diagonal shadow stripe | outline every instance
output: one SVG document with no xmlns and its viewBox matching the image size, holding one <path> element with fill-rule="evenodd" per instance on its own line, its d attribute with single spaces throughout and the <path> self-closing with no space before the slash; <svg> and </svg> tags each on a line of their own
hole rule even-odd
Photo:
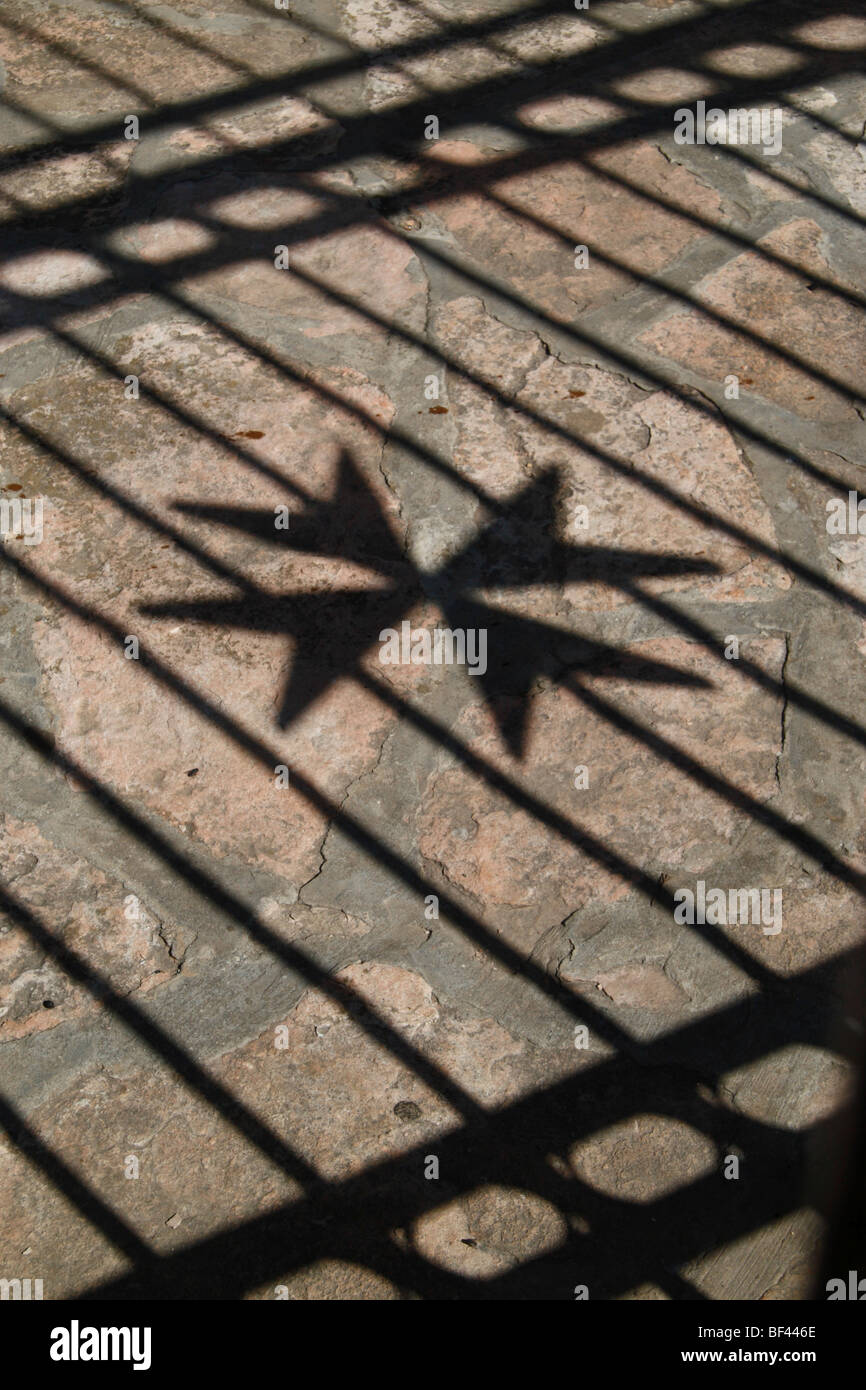
<svg viewBox="0 0 866 1390">
<path fill-rule="evenodd" d="M 596 861 L 673 911 L 675 904 L 670 891 L 661 888 L 656 878 L 565 818 L 555 814 L 497 770 L 490 769 L 491 785 L 499 785 Z M 355 843 L 422 897 L 433 890 L 429 883 L 376 835 L 367 830 L 359 820 L 324 796 L 303 773 L 293 772 L 292 787 Z M 568 1012 L 575 1012 L 575 996 L 540 968 L 498 938 L 450 896 L 437 889 L 441 910 L 471 939 L 516 974 L 520 974 Z M 140 646 L 139 665 L 154 676 L 271 771 L 282 759 L 216 707 L 208 697 L 195 689 Z M 143 823 L 91 777 L 54 749 L 48 739 L 0 700 L 0 717 L 44 756 L 63 758 L 77 780 L 97 799 L 109 800 L 133 830 L 142 835 Z M 21 575 L 76 615 L 104 631 L 122 651 L 125 635 L 118 626 L 65 594 L 19 560 L 0 555 Z M 774 972 L 710 924 L 689 927 L 765 989 L 779 982 Z M 609 1022 L 599 1011 L 594 1011 L 595 1022 L 605 1038 L 611 1038 Z M 265 930 L 256 918 L 246 926 L 260 939 Z M 175 867 L 185 863 L 170 846 L 165 848 Z M 633 1047 L 635 1042 L 615 1030 L 623 1048 Z M 151 840 L 162 841 L 148 826 L 143 832 Z"/>
<path fill-rule="evenodd" d="M 818 994 L 811 1016 L 802 1017 L 803 996 L 820 987 L 828 971 L 825 965 L 793 977 L 789 1002 L 773 1008 L 744 999 L 664 1036 L 645 1051 L 646 1064 L 636 1069 L 624 1058 L 605 1061 L 488 1115 L 483 1131 L 468 1126 L 434 1141 L 441 1171 L 452 1175 L 452 1189 L 465 1193 L 485 1184 L 509 1179 L 555 1201 L 564 1192 L 552 1169 L 542 1167 L 546 1153 L 560 1153 L 606 1126 L 645 1110 L 678 1115 L 693 1088 L 791 1041 L 824 1045 L 832 1005 Z M 327 1255 L 337 1256 L 345 1247 L 344 1232 L 373 1252 L 377 1232 L 405 1227 L 441 1204 L 442 1194 L 420 1176 L 428 1143 L 369 1167 L 328 1192 L 328 1211 L 303 1200 L 210 1238 L 165 1259 L 157 1282 L 132 1274 L 81 1294 L 85 1298 L 231 1297 Z M 598 1208 L 621 1213 L 620 1244 L 604 1234 L 592 1249 L 606 1283 L 593 1296 L 610 1297 L 635 1285 L 657 1260 L 676 1266 L 794 1210 L 803 1201 L 798 1137 L 733 1112 L 724 1113 L 726 1141 L 763 1158 L 765 1176 L 757 1192 L 712 1175 L 635 1210 L 634 1204 L 601 1198 Z M 692 1098 L 688 1111 L 706 1127 L 719 1128 L 711 1107 Z M 501 1286 L 495 1279 L 473 1288 L 477 1297 L 494 1297 Z M 694 1059 L 692 1074 L 669 1071 L 673 1057 Z M 862 959 L 862 950 L 834 958 L 835 967 Z M 472 1296 L 473 1281 L 461 1280 L 460 1298 Z M 713 1064 L 708 1058 L 718 1055 L 722 1038 L 724 1061 Z M 665 1085 L 672 1085 L 679 1102 L 666 1098 Z M 504 1281 L 513 1294 L 514 1274 Z"/>
<path fill-rule="evenodd" d="M 570 93 L 586 71 L 583 91 L 594 91 L 598 83 L 599 53 L 595 49 L 587 58 L 551 61 L 542 71 L 509 79 L 494 78 L 448 94 L 446 126 L 456 126 L 474 117 L 484 118 L 505 101 L 517 105 L 557 91 Z M 309 134 L 273 143 L 268 153 L 283 160 L 297 158 L 310 170 L 338 162 L 342 164 L 377 150 L 406 148 L 406 129 L 422 129 L 430 99 L 429 95 L 382 115 L 338 116 L 342 132 L 338 152 L 317 156 L 311 154 Z M 69 215 L 74 213 L 78 222 L 95 213 L 104 219 L 108 211 L 104 197 L 69 200 L 52 208 L 50 229 L 43 215 L 22 218 L 0 229 L 0 253 L 7 255 L 19 233 L 26 227 L 29 247 L 69 245 Z M 634 138 L 650 129 L 671 128 L 676 105 L 652 107 L 647 114 L 637 113 L 582 135 L 574 144 L 582 152 Z M 122 222 L 137 221 L 161 201 L 177 173 L 148 175 L 136 180 L 135 190 L 118 204 Z M 267 179 L 271 171 L 263 169 L 261 157 L 249 159 L 235 151 L 198 162 L 198 171 L 214 176 L 246 164 L 255 180 Z M 607 77 L 624 75 L 643 66 L 648 55 L 646 42 L 636 44 L 632 35 L 604 67 Z M 857 62 L 853 54 L 822 54 L 822 60 L 804 68 L 798 76 L 804 85 L 852 69 Z M 737 106 L 767 99 L 767 80 L 744 79 L 713 95 L 723 104 Z M 292 89 L 282 80 L 252 84 L 243 90 L 245 103 Z M 190 116 L 212 110 L 210 101 L 191 103 Z M 849 208 L 831 203 L 840 216 L 859 221 Z M 735 16 L 725 27 L 728 43 L 739 26 Z M 706 43 L 707 20 L 703 17 L 694 22 Z M 755 15 L 742 30 L 755 36 Z M 168 124 L 183 118 L 169 106 Z M 83 145 L 72 140 L 67 148 L 79 150 Z M 103 138 L 116 138 L 116 125 Z M 627 60 L 624 48 L 634 49 L 634 56 Z M 226 104 L 222 93 L 217 104 Z"/>
<path fill-rule="evenodd" d="M 24 1155 L 78 1210 L 89 1222 L 99 1229 L 108 1241 L 137 1265 L 152 1265 L 157 1258 L 156 1254 L 114 1210 L 44 1143 L 34 1130 L 6 1099 L 0 1095 L 0 1125 L 9 1139 Z"/>
</svg>

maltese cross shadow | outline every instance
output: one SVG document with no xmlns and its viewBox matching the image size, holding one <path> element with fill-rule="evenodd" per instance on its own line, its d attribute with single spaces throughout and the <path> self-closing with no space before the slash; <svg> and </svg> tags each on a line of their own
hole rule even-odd
<svg viewBox="0 0 866 1390">
<path fill-rule="evenodd" d="M 709 682 L 662 662 L 652 661 L 570 633 L 551 624 L 488 605 L 476 591 L 601 582 L 628 590 L 638 577 L 715 573 L 717 567 L 708 561 L 563 542 L 556 537 L 558 474 L 554 468 L 527 485 L 463 548 L 433 571 L 420 570 L 408 559 L 381 506 L 348 453 L 342 452 L 332 499 L 312 502 L 291 518 L 288 530 L 276 530 L 274 511 L 176 502 L 175 509 L 195 518 L 231 528 L 295 552 L 355 562 L 376 570 L 382 582 L 377 588 L 274 594 L 244 581 L 242 597 L 141 606 L 148 616 L 287 635 L 294 643 L 293 659 L 276 722 L 284 730 L 340 676 L 357 670 L 361 658 L 420 601 L 432 602 L 443 612 L 451 629 L 487 629 L 487 670 L 476 674 L 511 755 L 522 757 L 532 690 L 541 677 L 572 682 L 583 674 L 662 684 L 705 686 Z"/>
</svg>

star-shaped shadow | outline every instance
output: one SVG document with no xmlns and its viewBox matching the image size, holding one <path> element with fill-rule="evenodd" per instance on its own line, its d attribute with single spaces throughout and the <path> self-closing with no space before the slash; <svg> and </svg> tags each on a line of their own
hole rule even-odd
<svg viewBox="0 0 866 1390">
<path fill-rule="evenodd" d="M 644 682 L 699 686 L 708 682 L 664 662 L 652 661 L 569 633 L 545 622 L 491 606 L 475 591 L 598 582 L 627 588 L 639 577 L 716 573 L 711 562 L 645 552 L 567 543 L 556 538 L 558 475 L 553 469 L 526 485 L 492 522 L 434 572 L 419 571 L 406 556 L 380 504 L 346 451 L 341 454 L 333 496 L 291 516 L 289 530 L 276 529 L 274 511 L 179 503 L 176 509 L 190 516 L 231 528 L 292 551 L 358 563 L 375 570 L 383 582 L 375 588 L 274 594 L 246 586 L 241 597 L 142 606 L 147 615 L 228 627 L 286 634 L 294 639 L 294 658 L 278 714 L 278 727 L 285 728 L 341 674 L 351 673 L 385 629 L 397 629 L 406 613 L 423 598 L 437 603 L 451 629 L 487 629 L 487 668 L 477 675 L 511 754 L 523 755 L 531 688 L 542 674 L 555 680 L 578 672 Z"/>
</svg>

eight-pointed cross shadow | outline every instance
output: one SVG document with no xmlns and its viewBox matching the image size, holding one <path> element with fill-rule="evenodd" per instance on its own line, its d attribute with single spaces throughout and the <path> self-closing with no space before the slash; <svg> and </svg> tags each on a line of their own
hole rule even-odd
<svg viewBox="0 0 866 1390">
<path fill-rule="evenodd" d="M 335 490 L 330 501 L 309 503 L 284 531 L 276 528 L 274 510 L 246 509 L 178 502 L 175 509 L 198 519 L 217 523 L 298 552 L 360 563 L 377 571 L 386 584 L 373 588 L 275 594 L 246 585 L 243 597 L 143 605 L 141 611 L 151 616 L 291 635 L 295 642 L 294 658 L 276 722 L 283 730 L 341 674 L 350 673 L 385 628 L 395 628 L 416 603 L 425 599 L 439 606 L 451 629 L 487 629 L 487 668 L 477 673 L 505 743 L 516 758 L 523 754 L 532 684 L 542 675 L 555 680 L 579 672 L 663 684 L 706 686 L 706 680 L 666 663 L 644 659 L 535 619 L 488 605 L 476 591 L 595 582 L 622 585 L 640 577 L 715 573 L 717 567 L 707 560 L 562 542 L 555 533 L 558 472 L 552 468 L 525 487 L 464 548 L 433 571 L 422 571 L 407 558 L 380 505 L 347 451 L 340 455 Z"/>
</svg>

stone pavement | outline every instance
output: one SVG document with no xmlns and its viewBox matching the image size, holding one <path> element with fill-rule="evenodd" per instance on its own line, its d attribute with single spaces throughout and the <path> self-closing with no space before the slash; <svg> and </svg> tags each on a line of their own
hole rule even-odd
<svg viewBox="0 0 866 1390">
<path fill-rule="evenodd" d="M 511 0 L 185 0 L 4 0 L 0 8 L 0 494 L 3 663 L 0 678 L 0 1094 L 0 1278 L 42 1278 L 45 1296 L 295 1299 L 808 1298 L 835 1179 L 831 1154 L 862 1034 L 856 965 L 863 942 L 866 542 L 856 533 L 864 428 L 865 19 L 857 6 L 678 0 L 517 5 Z M 765 113 L 758 142 L 679 143 L 676 111 L 698 105 Z M 465 661 L 433 661 L 436 629 L 467 634 Z"/>
</svg>

